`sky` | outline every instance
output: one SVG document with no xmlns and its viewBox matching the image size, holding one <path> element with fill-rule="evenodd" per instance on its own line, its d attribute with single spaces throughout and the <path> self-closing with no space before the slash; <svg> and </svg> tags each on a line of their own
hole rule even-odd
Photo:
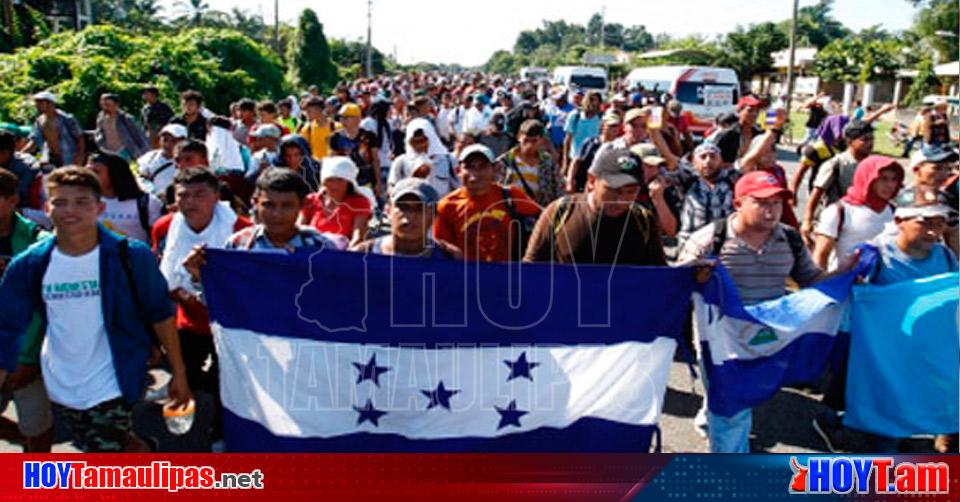
<svg viewBox="0 0 960 502">
<path fill-rule="evenodd" d="M 597 1 L 545 0 L 487 0 L 483 2 L 471 2 L 443 0 L 373 0 L 372 44 L 386 54 L 396 53 L 400 63 L 407 64 L 423 61 L 434 63 L 457 63 L 467 66 L 482 65 L 496 49 L 511 49 L 519 31 L 539 27 L 543 19 L 562 20 L 585 25 L 591 15 L 605 5 L 607 21 L 628 25 L 643 24 L 652 34 L 667 33 L 676 37 L 694 34 L 711 36 L 732 31 L 738 25 L 787 19 L 791 16 L 792 0 L 601 0 Z M 304 8 L 314 8 L 328 37 L 365 40 L 367 24 L 367 0 L 312 1 L 308 0 L 280 0 L 280 20 L 293 22 Z M 907 0 L 835 0 L 833 16 L 850 28 L 857 30 L 878 24 L 888 31 L 899 31 L 910 27 L 915 11 Z M 270 0 L 206 0 L 212 9 L 228 11 L 236 7 L 255 13 L 262 12 L 264 19 L 272 25 L 274 18 L 274 2 Z M 176 0 L 160 0 L 166 16 L 176 12 Z M 813 5 L 817 0 L 800 0 L 800 6 Z"/>
</svg>

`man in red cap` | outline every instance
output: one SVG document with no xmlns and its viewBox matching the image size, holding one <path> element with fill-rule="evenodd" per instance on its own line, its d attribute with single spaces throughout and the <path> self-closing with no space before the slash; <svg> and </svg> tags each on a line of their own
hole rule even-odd
<svg viewBox="0 0 960 502">
<path fill-rule="evenodd" d="M 738 118 L 738 124 L 719 133 L 715 139 L 716 144 L 721 148 L 722 167 L 729 167 L 739 158 L 746 154 L 752 140 L 763 132 L 761 128 L 755 124 L 760 111 L 765 107 L 765 103 L 754 95 L 745 95 L 739 101 L 737 106 Z"/>
<path fill-rule="evenodd" d="M 692 234 L 683 247 L 678 260 L 680 264 L 697 263 L 709 258 L 717 258 L 728 271 L 744 303 L 750 305 L 777 298 L 786 294 L 786 278 L 790 278 L 803 287 L 828 277 L 813 261 L 797 230 L 780 222 L 785 202 L 792 195 L 775 176 L 763 171 L 752 171 L 740 178 L 735 187 L 735 212 L 726 218 L 715 221 Z M 707 412 L 711 452 L 724 453 L 749 452 L 749 436 L 752 423 L 752 410 L 747 409 L 729 418 Z M 835 273 L 842 273 L 851 269 L 859 260 L 859 252 L 844 259 Z M 705 281 L 710 275 L 698 273 L 698 279 Z"/>
</svg>

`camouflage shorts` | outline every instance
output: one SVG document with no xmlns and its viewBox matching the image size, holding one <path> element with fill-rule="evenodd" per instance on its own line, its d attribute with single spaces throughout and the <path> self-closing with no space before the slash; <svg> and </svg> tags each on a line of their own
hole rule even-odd
<svg viewBox="0 0 960 502">
<path fill-rule="evenodd" d="M 121 452 L 125 450 L 127 440 L 132 429 L 132 413 L 131 408 L 121 397 L 98 404 L 90 409 L 78 410 L 55 404 L 58 417 L 66 426 L 72 437 L 75 446 L 83 452 Z"/>
</svg>

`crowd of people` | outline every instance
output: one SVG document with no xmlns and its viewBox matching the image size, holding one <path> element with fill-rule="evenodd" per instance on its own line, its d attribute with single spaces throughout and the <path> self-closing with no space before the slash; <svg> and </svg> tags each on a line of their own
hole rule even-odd
<svg viewBox="0 0 960 502">
<path fill-rule="evenodd" d="M 867 281 L 883 284 L 958 270 L 957 153 L 938 117 L 907 163 L 873 153 L 873 123 L 889 106 L 857 118 L 821 110 L 811 116 L 800 169 L 791 180 L 778 161 L 777 146 L 787 119 L 786 110 L 747 93 L 699 139 L 692 134 L 689 114 L 668 94 L 653 95 L 618 84 L 608 94 L 484 74 L 416 73 L 343 82 L 324 97 L 316 87 L 277 102 L 240 99 L 227 110 L 208 110 L 200 93 L 190 90 L 180 93 L 179 116 L 154 86 L 144 86 L 142 114 L 135 118 L 116 94 L 102 94 L 94 129 L 87 131 L 46 90 L 33 96 L 38 115 L 31 127 L 8 126 L 0 132 L 0 359 L 6 372 L 1 403 L 14 402 L 19 423 L 0 426 L 29 452 L 50 451 L 56 420 L 82 451 L 141 451 L 150 446 L 133 434 L 133 406 L 143 400 L 149 368 L 163 365 L 172 374 L 168 394 L 174 406 L 188 403 L 196 391 L 219 399 L 217 358 L 201 281 L 206 249 L 275 250 L 331 249 L 442 260 L 550 262 L 568 264 L 697 265 L 720 259 L 746 303 L 764 302 L 854 267 L 859 243 L 874 243 L 882 258 Z M 698 426 L 708 431 L 712 452 L 749 452 L 750 410 L 729 418 L 705 413 Z M 831 450 L 842 449 L 843 373 L 831 377 L 824 402 L 830 412 L 819 415 L 814 426 Z M 222 430 L 216 415 L 210 444 L 197 445 L 197 450 L 215 449 Z M 939 451 L 956 450 L 956 434 L 937 437 Z M 804 207 L 794 207 L 807 175 L 810 195 Z M 894 452 L 899 438 L 879 438 L 873 445 Z"/>
</svg>

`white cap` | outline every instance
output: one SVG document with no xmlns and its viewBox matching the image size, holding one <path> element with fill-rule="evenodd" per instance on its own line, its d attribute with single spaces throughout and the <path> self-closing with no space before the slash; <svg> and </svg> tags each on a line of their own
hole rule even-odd
<svg viewBox="0 0 960 502">
<path fill-rule="evenodd" d="M 355 163 L 349 157 L 339 156 L 323 158 L 321 172 L 321 183 L 329 178 L 341 178 L 351 183 L 357 188 L 356 182 L 359 170 Z"/>
<path fill-rule="evenodd" d="M 56 96 L 51 92 L 47 91 L 44 91 L 34 94 L 32 98 L 35 100 L 42 100 L 49 101 L 53 103 L 57 103 Z"/>
<path fill-rule="evenodd" d="M 186 127 L 180 124 L 167 124 L 160 130 L 160 135 L 168 134 L 175 138 L 183 139 L 188 137 L 188 131 Z"/>
<path fill-rule="evenodd" d="M 470 156 L 476 153 L 482 153 L 490 162 L 494 162 L 495 156 L 491 149 L 484 145 L 479 143 L 475 143 L 465 148 L 460 154 L 458 160 L 462 163 Z"/>
</svg>

